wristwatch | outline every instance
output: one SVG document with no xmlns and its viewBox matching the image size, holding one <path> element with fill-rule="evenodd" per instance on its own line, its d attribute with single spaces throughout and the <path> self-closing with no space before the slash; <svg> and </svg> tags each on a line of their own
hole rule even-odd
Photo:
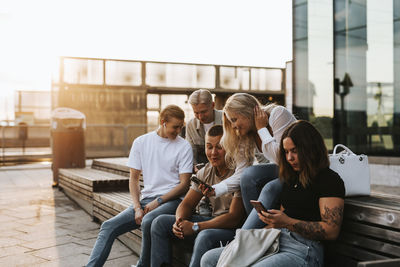
<svg viewBox="0 0 400 267">
<path fill-rule="evenodd" d="M 199 230 L 199 226 L 197 222 L 195 222 L 192 227 L 192 230 L 196 233 L 198 233 L 200 229 Z"/>
<path fill-rule="evenodd" d="M 161 205 L 163 203 L 163 199 L 160 197 L 159 197 L 156 199 L 159 205 Z"/>
</svg>

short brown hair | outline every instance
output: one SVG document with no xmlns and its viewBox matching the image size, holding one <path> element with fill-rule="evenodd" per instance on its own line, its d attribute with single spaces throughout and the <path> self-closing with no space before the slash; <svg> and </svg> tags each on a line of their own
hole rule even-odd
<svg viewBox="0 0 400 267">
<path fill-rule="evenodd" d="M 222 136 L 223 134 L 223 129 L 222 125 L 215 125 L 211 127 L 207 132 L 207 136 L 213 136 L 211 137 Z"/>
<path fill-rule="evenodd" d="M 159 118 L 159 122 L 161 125 L 161 120 L 163 120 L 167 122 L 169 121 L 171 117 L 176 118 L 180 120 L 184 120 L 185 116 L 184 112 L 179 106 L 175 105 L 167 105 L 160 113 Z"/>
<path fill-rule="evenodd" d="M 279 153 L 279 174 L 281 179 L 287 184 L 291 184 L 298 175 L 299 180 L 303 187 L 307 187 L 311 183 L 313 178 L 317 175 L 320 170 L 326 168 L 330 165 L 326 146 L 322 137 L 318 130 L 310 123 L 308 121 L 300 120 L 290 125 L 284 132 L 281 138 Z M 300 172 L 296 173 L 288 162 L 287 163 L 286 154 L 283 145 L 283 140 L 286 138 L 291 138 L 296 148 L 299 162 Z"/>
</svg>

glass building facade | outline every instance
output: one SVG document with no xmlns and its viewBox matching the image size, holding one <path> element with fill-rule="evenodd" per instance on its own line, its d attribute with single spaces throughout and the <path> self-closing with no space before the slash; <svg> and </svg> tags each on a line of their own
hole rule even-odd
<svg viewBox="0 0 400 267">
<path fill-rule="evenodd" d="M 357 153 L 364 153 L 369 155 L 400 156 L 400 0 L 293 0 L 293 7 L 293 111 L 299 118 L 311 121 L 322 133 L 329 149 L 339 143 L 344 144 Z"/>
</svg>

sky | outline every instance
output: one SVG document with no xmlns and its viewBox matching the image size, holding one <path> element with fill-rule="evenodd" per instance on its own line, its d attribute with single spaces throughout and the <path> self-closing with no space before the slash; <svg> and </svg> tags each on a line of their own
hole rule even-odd
<svg viewBox="0 0 400 267">
<path fill-rule="evenodd" d="M 286 62 L 292 59 L 292 5 L 290 0 L 203 0 L 199 1 L 187 0 L 105 0 L 0 0 L 0 113 L 4 108 L 4 99 L 13 94 L 14 90 L 51 90 L 51 73 L 56 70 L 56 59 L 60 56 L 68 56 L 179 62 L 273 67 L 284 67 Z"/>
</svg>

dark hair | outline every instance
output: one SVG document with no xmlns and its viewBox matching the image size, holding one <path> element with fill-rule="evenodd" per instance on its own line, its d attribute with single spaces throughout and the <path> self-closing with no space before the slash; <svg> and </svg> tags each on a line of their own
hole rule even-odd
<svg viewBox="0 0 400 267">
<path fill-rule="evenodd" d="M 175 105 L 168 105 L 160 112 L 159 119 L 160 124 L 161 124 L 161 120 L 168 122 L 172 116 L 173 117 L 176 118 L 180 120 L 184 120 L 185 116 L 184 112 L 179 106 Z"/>
<path fill-rule="evenodd" d="M 207 131 L 207 135 L 210 136 L 214 137 L 218 136 L 222 136 L 223 134 L 223 129 L 222 125 L 215 125 L 213 126 Z"/>
<path fill-rule="evenodd" d="M 288 127 L 283 134 L 280 142 L 279 157 L 279 174 L 281 179 L 286 183 L 290 184 L 298 175 L 299 180 L 303 187 L 307 187 L 320 170 L 329 167 L 329 162 L 328 153 L 323 138 L 317 129 L 310 123 L 304 120 L 300 120 L 295 122 Z M 286 159 L 286 154 L 283 145 L 283 140 L 286 138 L 291 138 L 296 147 L 300 170 L 300 172 L 296 173 Z"/>
</svg>

